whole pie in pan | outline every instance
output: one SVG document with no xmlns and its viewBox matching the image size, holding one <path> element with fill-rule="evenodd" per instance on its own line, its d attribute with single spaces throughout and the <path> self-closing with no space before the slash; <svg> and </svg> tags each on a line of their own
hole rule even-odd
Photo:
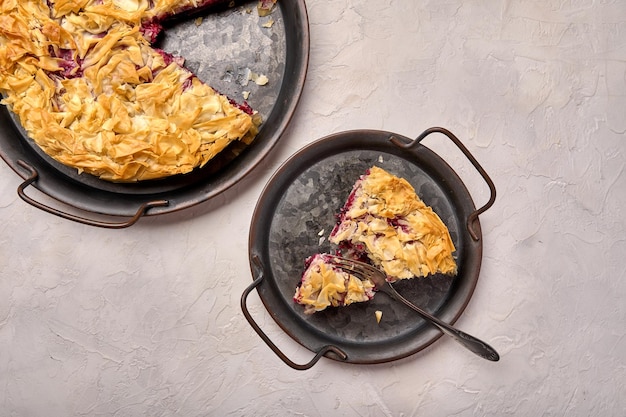
<svg viewBox="0 0 626 417">
<path fill-rule="evenodd" d="M 223 0 L 3 0 L 0 6 L 0 91 L 5 98 L 1 101 L 13 111 L 32 140 L 50 156 L 62 163 L 106 180 L 127 182 L 160 178 L 189 172 L 204 165 L 233 141 L 251 142 L 257 133 L 261 118 L 246 103 L 238 104 L 201 81 L 183 66 L 183 59 L 153 47 L 165 19 L 227 2 Z"/>
</svg>

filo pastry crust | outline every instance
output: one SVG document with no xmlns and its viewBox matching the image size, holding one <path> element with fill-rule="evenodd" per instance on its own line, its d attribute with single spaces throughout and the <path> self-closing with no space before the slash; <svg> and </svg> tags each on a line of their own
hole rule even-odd
<svg viewBox="0 0 626 417">
<path fill-rule="evenodd" d="M 331 233 L 329 240 L 349 251 L 347 255 L 359 258 L 366 258 L 374 265 L 381 268 L 387 275 L 389 281 L 425 276 L 438 273 L 453 275 L 457 273 L 457 266 L 453 254 L 455 250 L 448 228 L 434 211 L 421 200 L 409 182 L 388 172 L 378 166 L 374 166 L 356 182 L 342 211 L 340 220 Z"/>
<path fill-rule="evenodd" d="M 182 66 L 182 60 L 152 47 L 142 32 L 142 18 L 173 10 L 187 2 L 154 2 L 160 9 L 147 10 L 147 1 L 73 1 L 5 0 L 0 6 L 0 90 L 4 96 L 3 103 L 13 111 L 31 138 L 51 157 L 64 164 L 111 181 L 131 181 L 146 180 L 187 173 L 204 165 L 233 141 L 251 142 L 258 131 L 259 119 L 249 110 L 233 104 Z"/>
</svg>

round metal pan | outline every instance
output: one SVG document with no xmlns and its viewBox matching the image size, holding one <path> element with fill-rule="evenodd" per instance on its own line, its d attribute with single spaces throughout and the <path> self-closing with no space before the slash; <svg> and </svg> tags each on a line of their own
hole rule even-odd
<svg viewBox="0 0 626 417">
<path fill-rule="evenodd" d="M 297 369 L 308 369 L 322 356 L 350 363 L 379 363 L 399 359 L 420 351 L 440 337 L 442 333 L 399 302 L 393 301 L 384 294 L 378 294 L 371 301 L 340 308 L 330 308 L 312 315 L 304 314 L 303 306 L 294 303 L 293 296 L 304 269 L 304 259 L 316 253 L 333 252 L 335 248 L 326 240 L 355 181 L 371 166 L 376 165 L 409 181 L 426 204 L 431 206 L 448 227 L 456 248 L 458 274 L 453 277 L 440 275 L 397 282 L 394 286 L 406 298 L 448 323 L 456 322 L 470 300 L 478 279 L 482 256 L 481 230 L 478 216 L 495 202 L 495 187 L 483 169 L 457 138 L 444 128 L 430 128 L 415 140 L 384 131 L 361 130 L 338 133 L 316 141 L 291 157 L 275 174 L 264 189 L 253 215 L 250 231 L 249 245 L 253 282 L 242 295 L 241 306 L 247 319 L 260 336 L 285 363 Z M 481 174 L 491 189 L 491 198 L 486 205 L 477 210 L 467 189 L 456 173 L 444 160 L 419 142 L 430 133 L 442 133 L 455 142 Z M 247 309 L 246 298 L 255 287 L 265 307 L 279 326 L 295 340 L 316 354 L 312 361 L 303 365 L 294 363 L 276 347 L 255 322 Z M 384 313 L 379 324 L 374 316 L 377 309 Z"/>
<path fill-rule="evenodd" d="M 256 1 L 249 1 L 233 8 L 209 13 L 171 24 L 157 46 L 185 58 L 187 67 L 219 91 L 238 101 L 242 101 L 242 91 L 250 91 L 249 103 L 262 117 L 263 123 L 257 136 L 251 145 L 233 144 L 202 168 L 185 175 L 174 176 L 166 179 L 133 183 L 115 183 L 101 180 L 88 174 L 78 174 L 76 170 L 60 164 L 45 154 L 26 134 L 11 112 L 4 106 L 0 106 L 0 156 L 19 175 L 26 180 L 18 189 L 19 196 L 29 203 L 54 214 L 84 223 L 105 227 L 126 227 L 142 216 L 158 215 L 187 208 L 207 200 L 226 190 L 252 171 L 277 143 L 293 115 L 303 89 L 308 65 L 309 45 L 308 17 L 304 0 L 278 2 L 277 7 L 269 17 L 260 18 L 256 14 Z M 24 192 L 29 185 L 57 200 L 79 210 L 106 216 L 134 216 L 129 222 L 102 222 L 72 215 L 35 201 Z M 270 81 L 266 86 L 258 86 L 251 81 L 246 84 L 246 75 L 250 72 L 266 75 Z"/>
</svg>

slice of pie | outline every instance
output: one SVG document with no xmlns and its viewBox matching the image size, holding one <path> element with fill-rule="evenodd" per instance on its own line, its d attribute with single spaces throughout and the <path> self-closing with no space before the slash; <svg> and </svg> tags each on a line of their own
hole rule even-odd
<svg viewBox="0 0 626 417">
<path fill-rule="evenodd" d="M 1 101 L 14 112 L 29 135 L 48 155 L 62 163 L 110 181 L 133 181 L 153 179 L 187 173 L 206 164 L 233 141 L 251 142 L 258 132 L 259 118 L 247 104 L 238 105 L 202 82 L 183 66 L 183 60 L 155 48 L 151 44 L 159 33 L 163 19 L 201 7 L 213 6 L 226 1 L 222 0 L 4 0 L 0 5 L 0 91 L 5 98 Z"/>
<path fill-rule="evenodd" d="M 339 221 L 332 231 L 329 238 L 330 242 L 338 244 L 344 256 L 367 261 L 383 270 L 387 275 L 389 281 L 425 276 L 436 273 L 449 274 L 456 274 L 457 266 L 453 255 L 455 248 L 448 230 L 437 214 L 418 197 L 414 189 L 405 179 L 397 177 L 378 167 L 374 166 L 361 176 L 354 186 L 340 215 Z"/>
<path fill-rule="evenodd" d="M 334 266 L 329 262 L 327 254 L 316 254 L 306 259 L 306 268 L 293 298 L 295 302 L 304 305 L 306 314 L 312 314 L 330 307 L 346 306 L 356 302 L 362 302 L 370 300 L 374 295 L 374 284 L 368 280 L 362 280 Z"/>
</svg>

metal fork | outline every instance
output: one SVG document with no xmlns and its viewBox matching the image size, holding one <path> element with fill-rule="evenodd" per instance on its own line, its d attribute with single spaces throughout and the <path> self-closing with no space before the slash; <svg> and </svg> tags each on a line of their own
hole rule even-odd
<svg viewBox="0 0 626 417">
<path fill-rule="evenodd" d="M 328 259 L 330 263 L 337 267 L 362 279 L 367 279 L 374 283 L 376 290 L 385 293 L 393 299 L 401 302 L 418 313 L 425 319 L 436 326 L 445 334 L 449 336 L 477 355 L 485 359 L 492 361 L 499 361 L 499 354 L 491 346 L 475 337 L 468 334 L 444 322 L 416 306 L 399 294 L 387 279 L 386 275 L 381 271 L 371 265 L 361 262 L 348 259 L 333 255 L 329 255 Z"/>
</svg>

